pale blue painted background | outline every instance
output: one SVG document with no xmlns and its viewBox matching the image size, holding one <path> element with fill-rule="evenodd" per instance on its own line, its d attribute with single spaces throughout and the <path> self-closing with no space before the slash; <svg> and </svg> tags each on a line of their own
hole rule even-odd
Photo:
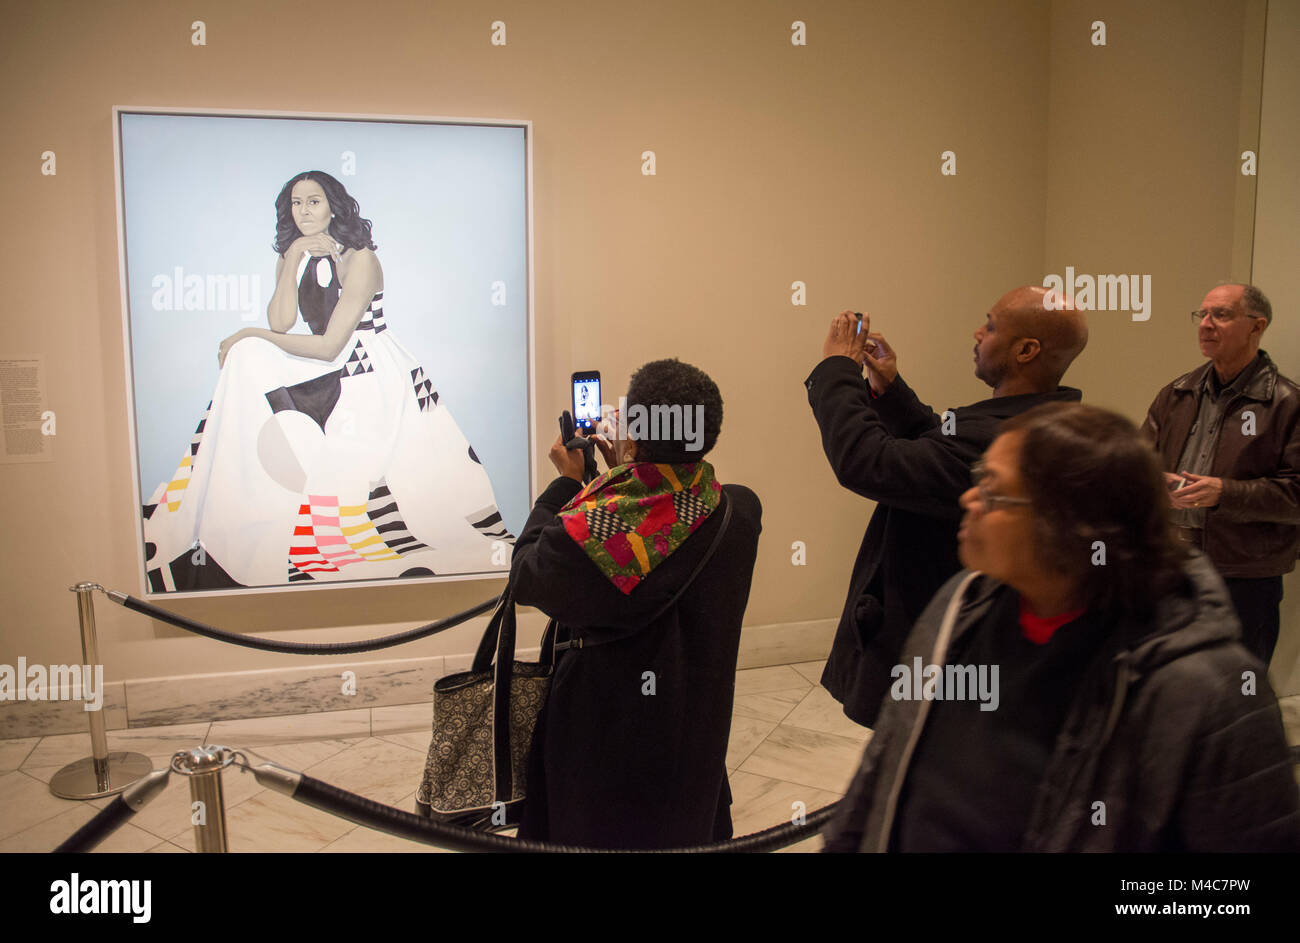
<svg viewBox="0 0 1300 943">
<path fill-rule="evenodd" d="M 265 307 L 274 288 L 275 198 L 286 181 L 305 169 L 323 170 L 341 181 L 373 224 L 372 236 L 384 275 L 384 313 L 391 332 L 420 361 L 487 470 L 505 521 L 517 535 L 529 511 L 527 340 L 527 221 L 525 128 L 271 118 L 121 114 L 121 134 L 128 290 L 142 502 L 176 469 L 216 383 L 219 341 L 245 326 L 266 327 Z M 154 275 L 171 273 L 179 265 L 186 274 L 260 275 L 260 309 L 254 322 L 236 312 L 154 311 L 152 304 Z M 507 306 L 491 305 L 491 284 L 506 281 Z M 354 152 L 356 175 L 342 175 L 342 153 Z"/>
</svg>

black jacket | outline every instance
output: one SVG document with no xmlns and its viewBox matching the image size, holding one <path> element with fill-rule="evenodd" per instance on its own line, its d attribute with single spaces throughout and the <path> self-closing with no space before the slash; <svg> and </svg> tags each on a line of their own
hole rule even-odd
<svg viewBox="0 0 1300 943">
<path fill-rule="evenodd" d="M 1081 677 L 1038 790 L 1022 849 L 1029 852 L 1300 851 L 1300 798 L 1290 765 L 1279 709 L 1262 664 L 1241 646 L 1239 626 L 1221 579 L 1204 556 L 1196 553 L 1185 567 L 1183 584 L 1159 603 L 1149 623 L 1115 622 Z M 850 789 L 825 831 L 827 851 L 879 851 L 888 846 L 896 805 L 907 772 L 908 744 L 922 735 L 930 701 L 884 700 L 879 720 Z M 944 664 L 944 655 L 992 609 L 999 595 L 1016 591 L 982 574 L 968 587 L 948 647 L 936 652 L 940 621 L 965 572 L 953 577 L 935 597 L 905 642 L 903 662 L 919 656 L 925 664 Z M 1251 672 L 1256 689 L 1246 694 L 1244 672 Z"/>
<path fill-rule="evenodd" d="M 721 507 L 628 595 L 621 593 L 592 563 L 555 515 L 581 488 L 573 479 L 557 478 L 539 498 L 514 548 L 511 577 L 517 603 L 535 606 L 561 623 L 560 639 L 572 633 L 598 645 L 559 652 L 550 695 L 539 722 L 527 779 L 527 799 L 518 837 L 601 847 L 652 848 L 701 843 L 731 836 L 730 795 L 725 768 L 741 622 L 747 603 L 761 525 L 761 503 L 749 488 L 727 484 L 723 489 L 732 517 L 716 551 L 681 598 L 652 624 L 647 622 L 689 578 L 718 531 L 723 516 Z"/>
<path fill-rule="evenodd" d="M 992 398 L 953 410 L 946 436 L 942 419 L 921 402 L 900 376 L 878 397 L 873 398 L 860 366 L 849 357 L 833 356 L 820 363 L 805 381 L 809 401 L 821 432 L 824 450 L 841 485 L 877 503 L 854 563 L 847 597 L 821 683 L 843 705 L 846 716 L 865 726 L 873 725 L 905 636 L 934 594 L 959 567 L 956 535 L 962 514 L 957 500 L 971 486 L 970 467 L 992 442 L 1000 422 L 1045 402 L 1079 402 L 1081 391 L 1064 386 L 1051 393 Z"/>
</svg>

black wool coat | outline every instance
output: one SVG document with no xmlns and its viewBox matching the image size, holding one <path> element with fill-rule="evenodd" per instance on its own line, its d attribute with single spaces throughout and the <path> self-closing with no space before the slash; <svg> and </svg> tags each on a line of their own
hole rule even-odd
<svg viewBox="0 0 1300 943">
<path fill-rule="evenodd" d="M 556 514 L 581 488 L 576 480 L 558 477 L 539 498 L 514 548 L 511 576 L 516 602 L 538 608 L 560 624 L 559 638 L 582 636 L 585 647 L 559 651 L 550 694 L 540 719 L 527 774 L 527 798 L 518 837 L 595 847 L 653 848 L 702 843 L 731 836 L 730 792 L 725 768 L 741 622 L 747 604 L 761 525 L 761 503 L 750 489 L 735 484 L 722 487 L 732 515 L 716 551 L 677 602 L 651 622 L 692 573 L 721 527 L 722 506 L 627 596 L 605 577 L 566 531 Z"/>
<path fill-rule="evenodd" d="M 849 357 L 831 356 L 818 365 L 804 383 L 821 434 L 824 450 L 840 485 L 877 502 L 852 569 L 848 593 L 821 683 L 841 703 L 847 716 L 864 727 L 874 724 L 905 637 L 936 591 L 960 568 L 956 536 L 962 514 L 958 498 L 971 487 L 970 467 L 990 445 L 1001 422 L 1045 402 L 1080 402 L 1080 390 L 1064 386 L 1050 393 L 997 397 L 953 409 L 946 436 L 942 418 L 923 404 L 900 376 L 879 396 L 874 398 L 860 366 Z"/>
</svg>

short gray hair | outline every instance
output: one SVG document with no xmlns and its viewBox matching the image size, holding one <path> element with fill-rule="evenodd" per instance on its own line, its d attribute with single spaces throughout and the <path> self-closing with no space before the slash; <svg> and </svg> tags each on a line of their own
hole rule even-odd
<svg viewBox="0 0 1300 943">
<path fill-rule="evenodd" d="M 1243 290 L 1241 302 L 1245 309 L 1266 320 L 1266 323 L 1271 324 L 1272 314 L 1271 303 L 1258 287 L 1248 284 L 1242 284 Z"/>
</svg>

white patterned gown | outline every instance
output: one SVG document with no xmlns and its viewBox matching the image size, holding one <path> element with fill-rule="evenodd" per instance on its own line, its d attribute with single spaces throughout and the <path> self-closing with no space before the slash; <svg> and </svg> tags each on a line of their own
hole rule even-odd
<svg viewBox="0 0 1300 943">
<path fill-rule="evenodd" d="M 151 592 L 273 586 L 310 581 L 361 580 L 508 570 L 510 535 L 499 513 L 486 472 L 418 362 L 386 329 L 381 291 L 375 295 L 342 352 L 330 362 L 294 356 L 262 338 L 244 338 L 229 350 L 210 404 L 172 480 L 160 484 L 143 510 L 148 576 Z M 306 257 L 300 266 L 299 311 L 314 333 L 323 335 L 341 287 L 332 257 Z"/>
</svg>

